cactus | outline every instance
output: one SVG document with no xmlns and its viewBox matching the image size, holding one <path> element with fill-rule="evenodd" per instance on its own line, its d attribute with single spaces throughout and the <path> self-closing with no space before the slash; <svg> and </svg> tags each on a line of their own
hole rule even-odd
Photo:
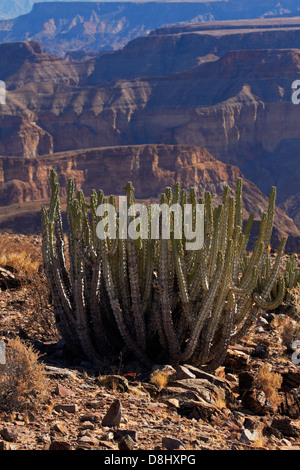
<svg viewBox="0 0 300 470">
<path fill-rule="evenodd" d="M 277 307 L 278 312 L 281 312 L 295 319 L 299 319 L 299 294 L 300 272 L 297 266 L 296 259 L 294 255 L 290 255 L 287 260 L 285 266 L 283 269 L 283 275 L 285 283 L 286 288 L 284 292 L 282 301 Z M 274 284 L 272 289 L 271 296 L 273 298 L 277 297 L 280 287 L 278 279 Z"/>
<path fill-rule="evenodd" d="M 281 303 L 285 292 L 285 281 L 278 271 L 287 238 L 282 240 L 277 257 L 272 266 L 268 257 L 268 248 L 271 240 L 276 191 L 272 187 L 268 211 L 262 215 L 259 233 L 252 253 L 246 250 L 253 219 L 252 215 L 243 229 L 242 179 L 237 180 L 236 195 L 231 197 L 229 187 L 224 188 L 222 202 L 218 205 L 213 203 L 213 197 L 208 191 L 199 199 L 195 187 L 188 191 L 181 189 L 177 182 L 173 190 L 169 187 L 161 196 L 161 203 L 171 206 L 176 203 L 183 205 L 187 202 L 192 206 L 192 223 L 194 228 L 196 203 L 204 204 L 204 245 L 194 250 L 187 250 L 187 239 L 175 236 L 179 226 L 176 213 L 170 212 L 170 239 L 163 238 L 160 231 L 157 238 L 143 237 L 142 233 L 135 239 L 122 237 L 118 218 L 115 238 L 109 235 L 101 240 L 97 235 L 97 226 L 104 216 L 97 213 L 97 206 L 109 202 L 116 207 L 117 203 L 115 197 L 105 198 L 102 192 L 92 191 L 90 200 L 86 201 L 82 191 L 75 192 L 75 181 L 69 180 L 67 199 L 68 242 L 65 246 L 59 197 L 59 188 L 56 172 L 51 171 L 52 196 L 49 208 L 42 207 L 43 254 L 45 271 L 51 289 L 57 326 L 62 336 L 73 349 L 83 352 L 88 359 L 100 367 L 118 357 L 121 351 L 131 354 L 148 367 L 157 360 L 170 362 L 174 365 L 185 362 L 214 371 L 222 363 L 229 345 L 242 337 L 253 323 L 262 309 L 274 308 Z M 133 186 L 129 182 L 125 189 L 129 208 L 135 203 Z M 146 232 L 151 233 L 151 220 L 149 216 Z M 137 220 L 134 215 L 129 215 L 127 224 Z"/>
</svg>

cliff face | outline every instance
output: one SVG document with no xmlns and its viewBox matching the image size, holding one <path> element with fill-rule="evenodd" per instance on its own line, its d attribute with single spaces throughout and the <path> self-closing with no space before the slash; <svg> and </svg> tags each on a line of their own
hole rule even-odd
<svg viewBox="0 0 300 470">
<path fill-rule="evenodd" d="M 36 43 L 16 43 L 0 46 L 0 70 L 7 84 L 7 104 L 0 107 L 0 151 L 2 155 L 37 156 L 50 153 L 83 148 L 151 143 L 180 144 L 191 144 L 207 148 L 209 152 L 221 161 L 236 165 L 266 194 L 272 185 L 278 186 L 278 197 L 281 204 L 299 190 L 295 186 L 295 175 L 298 159 L 299 128 L 298 124 L 299 108 L 291 102 L 291 84 L 300 73 L 300 50 L 290 49 L 230 51 L 218 58 L 204 62 L 185 71 L 146 78 L 119 79 L 102 86 L 96 72 L 90 74 L 93 64 L 71 63 L 45 53 Z M 134 44 L 139 44 L 139 39 L 129 45 L 136 70 L 147 54 L 145 50 L 138 47 L 134 54 Z M 168 54 L 169 36 L 164 45 L 164 37 L 159 36 L 161 56 L 180 60 L 180 52 Z M 114 65 L 116 52 L 106 57 Z M 128 74 L 130 61 L 122 74 Z M 14 59 L 9 63 L 9 56 Z"/>
<path fill-rule="evenodd" d="M 160 193 L 168 186 L 173 187 L 176 181 L 180 182 L 182 187 L 196 186 L 199 196 L 208 190 L 217 195 L 218 202 L 226 184 L 234 194 L 237 177 L 243 178 L 244 210 L 245 218 L 252 212 L 257 220 L 267 208 L 268 200 L 253 183 L 246 179 L 237 167 L 219 162 L 204 149 L 194 146 L 143 145 L 139 146 L 108 147 L 73 152 L 67 152 L 36 158 L 27 159 L 20 157 L 0 157 L 0 200 L 2 206 L 19 205 L 19 210 L 13 215 L 13 229 L 24 230 L 24 220 L 26 216 L 26 203 L 30 203 L 31 214 L 40 209 L 41 201 L 46 202 L 50 195 L 49 179 L 51 168 L 56 169 L 61 187 L 61 197 L 64 199 L 69 178 L 74 178 L 77 190 L 82 188 L 87 197 L 92 189 L 103 189 L 106 194 L 124 195 L 123 189 L 128 180 L 133 182 L 136 197 L 145 200 L 159 200 Z M 277 208 L 273 241 L 275 247 L 282 236 L 289 235 L 289 250 L 300 249 L 299 242 L 300 232 L 289 217 Z M 6 227 L 9 227 L 12 222 L 6 212 Z M 31 230 L 39 230 L 38 222 Z M 0 228 L 3 223 L 0 209 Z"/>
<path fill-rule="evenodd" d="M 238 166 L 248 180 L 253 181 L 264 194 L 268 194 L 272 185 L 278 187 L 278 202 L 282 204 L 289 200 L 290 209 L 297 199 L 290 199 L 298 193 L 299 129 L 298 123 L 300 108 L 291 103 L 292 83 L 300 73 L 300 53 L 298 49 L 288 49 L 287 45 L 293 40 L 295 47 L 299 42 L 299 19 L 292 19 L 288 27 L 269 25 L 261 32 L 254 28 L 254 24 L 246 31 L 234 30 L 226 24 L 223 30 L 213 27 L 209 33 L 195 30 L 168 34 L 154 34 L 131 42 L 121 51 L 104 55 L 86 63 L 67 61 L 46 53 L 37 43 L 15 43 L 0 46 L 0 71 L 4 76 L 7 87 L 7 103 L 0 107 L 0 153 L 4 156 L 27 157 L 26 164 L 30 165 L 29 157 L 40 159 L 44 155 L 104 147 L 162 144 L 170 146 L 189 145 L 205 148 L 216 158 L 225 164 Z M 14 196 L 17 187 L 27 195 L 24 200 L 30 200 L 30 191 L 38 197 L 44 197 L 39 188 L 31 189 L 23 183 L 17 186 L 10 184 L 9 191 L 3 187 L 2 197 L 6 202 L 15 201 Z M 150 188 L 169 177 L 171 167 L 155 173 Z M 219 49 L 198 49 L 200 42 L 205 45 L 208 36 L 218 40 Z M 279 37 L 284 38 L 280 48 L 268 48 L 273 33 L 275 44 Z M 109 162 L 105 159 L 107 167 L 102 186 L 105 187 L 105 179 L 112 173 L 114 181 L 119 181 L 117 172 L 109 173 Z M 146 178 L 140 172 L 142 188 L 148 198 Z M 266 48 L 252 49 L 253 44 L 257 45 L 259 34 Z M 153 173 L 152 163 L 142 171 Z M 193 174 L 193 181 L 200 182 L 190 168 L 188 175 Z M 141 160 L 148 158 L 144 152 L 139 164 L 142 169 Z M 126 170 L 121 182 L 128 179 Z M 122 175 L 121 163 L 118 169 Z M 89 165 L 82 155 L 85 165 Z"/>
<path fill-rule="evenodd" d="M 116 50 L 123 46 L 130 40 L 145 34 L 154 29 L 162 26 L 185 22 L 193 23 L 207 21 L 250 19 L 265 16 L 272 16 L 296 14 L 299 6 L 297 0 L 283 0 L 279 3 L 275 0 L 253 0 L 247 3 L 236 0 L 223 0 L 211 2 L 200 1 L 196 2 L 186 1 L 171 2 L 167 1 L 151 2 L 118 2 L 112 1 L 100 2 L 78 1 L 74 2 L 54 1 L 35 3 L 31 0 L 11 0 L 1 2 L 0 15 L 9 15 L 12 19 L 0 21 L 0 42 L 11 42 L 29 40 L 39 40 L 47 51 L 62 56 L 69 50 Z"/>
</svg>

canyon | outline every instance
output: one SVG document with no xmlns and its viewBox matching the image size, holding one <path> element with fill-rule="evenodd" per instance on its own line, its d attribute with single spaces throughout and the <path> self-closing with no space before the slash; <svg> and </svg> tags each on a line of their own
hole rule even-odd
<svg viewBox="0 0 300 470">
<path fill-rule="evenodd" d="M 169 175 L 173 168 L 189 175 L 182 180 L 185 185 L 196 184 L 202 191 L 213 184 L 197 171 L 199 162 L 193 167 L 193 151 L 209 153 L 219 170 L 214 175 L 219 193 L 223 182 L 232 180 L 233 168 L 237 168 L 245 180 L 254 185 L 251 198 L 266 197 L 274 184 L 277 188 L 277 202 L 286 215 L 277 221 L 277 230 L 291 234 L 291 244 L 295 247 L 300 227 L 299 213 L 300 200 L 298 184 L 299 124 L 300 108 L 291 102 L 293 80 L 298 79 L 300 68 L 300 17 L 289 17 L 177 25 L 160 28 L 145 36 L 134 39 L 118 50 L 105 53 L 88 54 L 85 60 L 74 55 L 65 59 L 45 51 L 40 42 L 32 41 L 0 44 L 0 77 L 6 83 L 6 104 L 0 107 L 0 146 L 1 164 L 3 168 L 13 167 L 13 171 L 2 170 L 3 176 L 0 184 L 1 204 L 1 227 L 5 229 L 5 220 L 18 212 L 18 205 L 31 210 L 33 202 L 50 197 L 46 177 L 33 170 L 38 163 L 57 166 L 61 160 L 66 175 L 81 164 L 87 165 L 86 155 L 95 159 L 95 169 L 89 171 L 99 176 L 93 182 L 95 187 L 113 193 L 135 175 L 132 169 L 139 164 L 143 193 L 140 198 L 157 197 L 162 186 L 171 185 L 175 177 Z M 169 165 L 153 173 L 154 160 L 149 160 L 148 151 L 161 161 L 166 161 L 161 152 L 168 154 Z M 180 167 L 178 154 L 185 149 L 190 148 L 190 158 L 182 157 Z M 262 206 L 257 200 L 251 205 L 257 215 Z M 84 170 L 81 166 L 82 174 L 75 171 L 76 179 L 81 185 Z M 109 149 L 111 161 L 105 156 L 105 148 Z M 117 158 L 123 151 L 131 156 Z M 64 188 L 67 181 L 60 170 Z M 15 224 L 10 219 L 7 228 Z M 31 181 L 25 175 L 32 174 Z"/>
<path fill-rule="evenodd" d="M 178 181 L 182 188 L 195 187 L 200 198 L 206 190 L 216 195 L 214 203 L 220 203 L 223 190 L 226 184 L 234 196 L 237 178 L 243 178 L 243 188 L 244 219 L 253 213 L 254 221 L 251 242 L 256 238 L 259 225 L 259 221 L 262 213 L 268 210 L 268 199 L 253 182 L 247 180 L 236 166 L 222 163 L 214 158 L 204 149 L 197 146 L 181 145 L 150 144 L 146 145 L 115 146 L 64 152 L 32 158 L 16 157 L 0 157 L 0 230 L 17 231 L 27 234 L 40 232 L 40 210 L 42 205 L 47 205 L 51 194 L 50 181 L 50 172 L 52 168 L 56 170 L 60 187 L 60 194 L 65 223 L 65 214 L 66 192 L 69 178 L 73 178 L 76 184 L 76 190 L 82 189 L 88 198 L 93 188 L 102 189 L 106 195 L 124 195 L 124 186 L 127 181 L 132 181 L 137 200 L 148 202 L 159 202 L 160 194 L 168 187 L 173 188 Z M 288 236 L 287 250 L 292 251 L 299 250 L 300 231 L 284 211 L 277 207 L 274 220 L 274 226 L 272 242 L 274 247 L 278 246 L 283 236 Z"/>
<path fill-rule="evenodd" d="M 59 1 L 35 2 L 31 0 L 8 0 L 1 2 L 0 17 L 0 42 L 17 42 L 26 40 L 38 40 L 46 51 L 64 57 L 68 51 L 87 51 L 116 50 L 126 45 L 130 40 L 147 34 L 154 29 L 162 26 L 186 23 L 197 23 L 211 21 L 250 19 L 262 17 L 285 17 L 299 15 L 299 6 L 297 0 L 281 0 L 280 4 L 277 0 L 254 0 L 245 3 L 238 0 L 188 1 L 184 0 L 178 1 L 106 1 L 102 2 L 90 1 L 76 1 L 71 2 Z"/>
</svg>

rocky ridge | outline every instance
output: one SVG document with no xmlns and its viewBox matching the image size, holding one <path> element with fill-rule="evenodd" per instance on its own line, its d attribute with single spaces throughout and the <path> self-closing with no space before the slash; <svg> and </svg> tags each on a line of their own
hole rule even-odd
<svg viewBox="0 0 300 470">
<path fill-rule="evenodd" d="M 151 2 L 121 2 L 112 1 L 100 2 L 78 1 L 73 2 L 53 1 L 35 3 L 31 0 L 23 2 L 9 0 L 1 3 L 0 18 L 6 15 L 10 15 L 9 19 L 0 21 L 0 42 L 11 42 L 28 40 L 37 40 L 41 42 L 47 51 L 62 56 L 69 50 L 115 50 L 123 46 L 130 40 L 148 33 L 155 28 L 162 26 L 187 22 L 204 22 L 208 21 L 248 19 L 263 16 L 284 16 L 298 12 L 298 5 L 296 0 L 283 0 L 280 5 L 276 0 L 267 0 L 263 2 L 255 0 L 249 4 L 240 5 L 236 0 L 207 2 L 203 1 L 198 2 L 182 1 L 171 2 L 167 1 Z"/>
</svg>

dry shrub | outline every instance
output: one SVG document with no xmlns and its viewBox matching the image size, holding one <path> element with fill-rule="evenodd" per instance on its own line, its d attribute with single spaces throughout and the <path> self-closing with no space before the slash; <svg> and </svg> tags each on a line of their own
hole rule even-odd
<svg viewBox="0 0 300 470">
<path fill-rule="evenodd" d="M 46 376 L 43 364 L 39 362 L 40 355 L 29 345 L 17 338 L 9 340 L 6 346 L 6 364 L 0 367 L 0 408 L 10 411 L 19 410 L 33 409 L 48 396 L 48 380 Z"/>
<path fill-rule="evenodd" d="M 162 390 L 168 383 L 170 379 L 170 375 L 168 372 L 168 371 L 158 369 L 153 372 L 152 373 L 150 377 L 150 382 L 158 387 L 159 390 Z"/>
<path fill-rule="evenodd" d="M 293 349 L 292 344 L 296 341 L 300 340 L 300 322 L 293 319 L 289 317 L 285 317 L 277 326 L 281 336 L 281 338 L 288 351 L 292 351 Z"/>
<path fill-rule="evenodd" d="M 17 327 L 21 330 L 26 332 L 30 338 L 38 339 L 43 341 L 53 340 L 57 341 L 60 337 L 56 327 L 48 283 L 42 269 L 43 259 L 42 261 L 41 239 L 37 236 L 31 236 L 7 234 L 0 234 L 0 265 L 12 271 L 21 283 L 21 288 L 18 294 L 19 301 L 23 297 L 23 306 Z"/>
<path fill-rule="evenodd" d="M 40 244 L 38 237 L 28 237 L 21 235 L 1 234 L 0 237 L 1 248 L 0 259 L 0 266 L 11 268 L 21 276 L 34 276 L 37 272 L 42 262 Z"/>
<path fill-rule="evenodd" d="M 42 341 L 58 341 L 60 338 L 57 328 L 52 305 L 48 284 L 44 276 L 39 274 L 32 278 L 30 284 L 24 288 L 24 293 L 26 305 L 26 311 L 22 318 L 23 325 L 19 325 L 24 331 L 25 329 L 28 335 L 29 332 L 31 338 L 38 339 Z"/>
<path fill-rule="evenodd" d="M 281 401 L 278 391 L 281 387 L 283 378 L 280 373 L 272 372 L 269 364 L 263 364 L 258 370 L 254 378 L 256 387 L 264 392 L 267 399 L 271 401 L 275 405 L 280 403 Z"/>
</svg>

